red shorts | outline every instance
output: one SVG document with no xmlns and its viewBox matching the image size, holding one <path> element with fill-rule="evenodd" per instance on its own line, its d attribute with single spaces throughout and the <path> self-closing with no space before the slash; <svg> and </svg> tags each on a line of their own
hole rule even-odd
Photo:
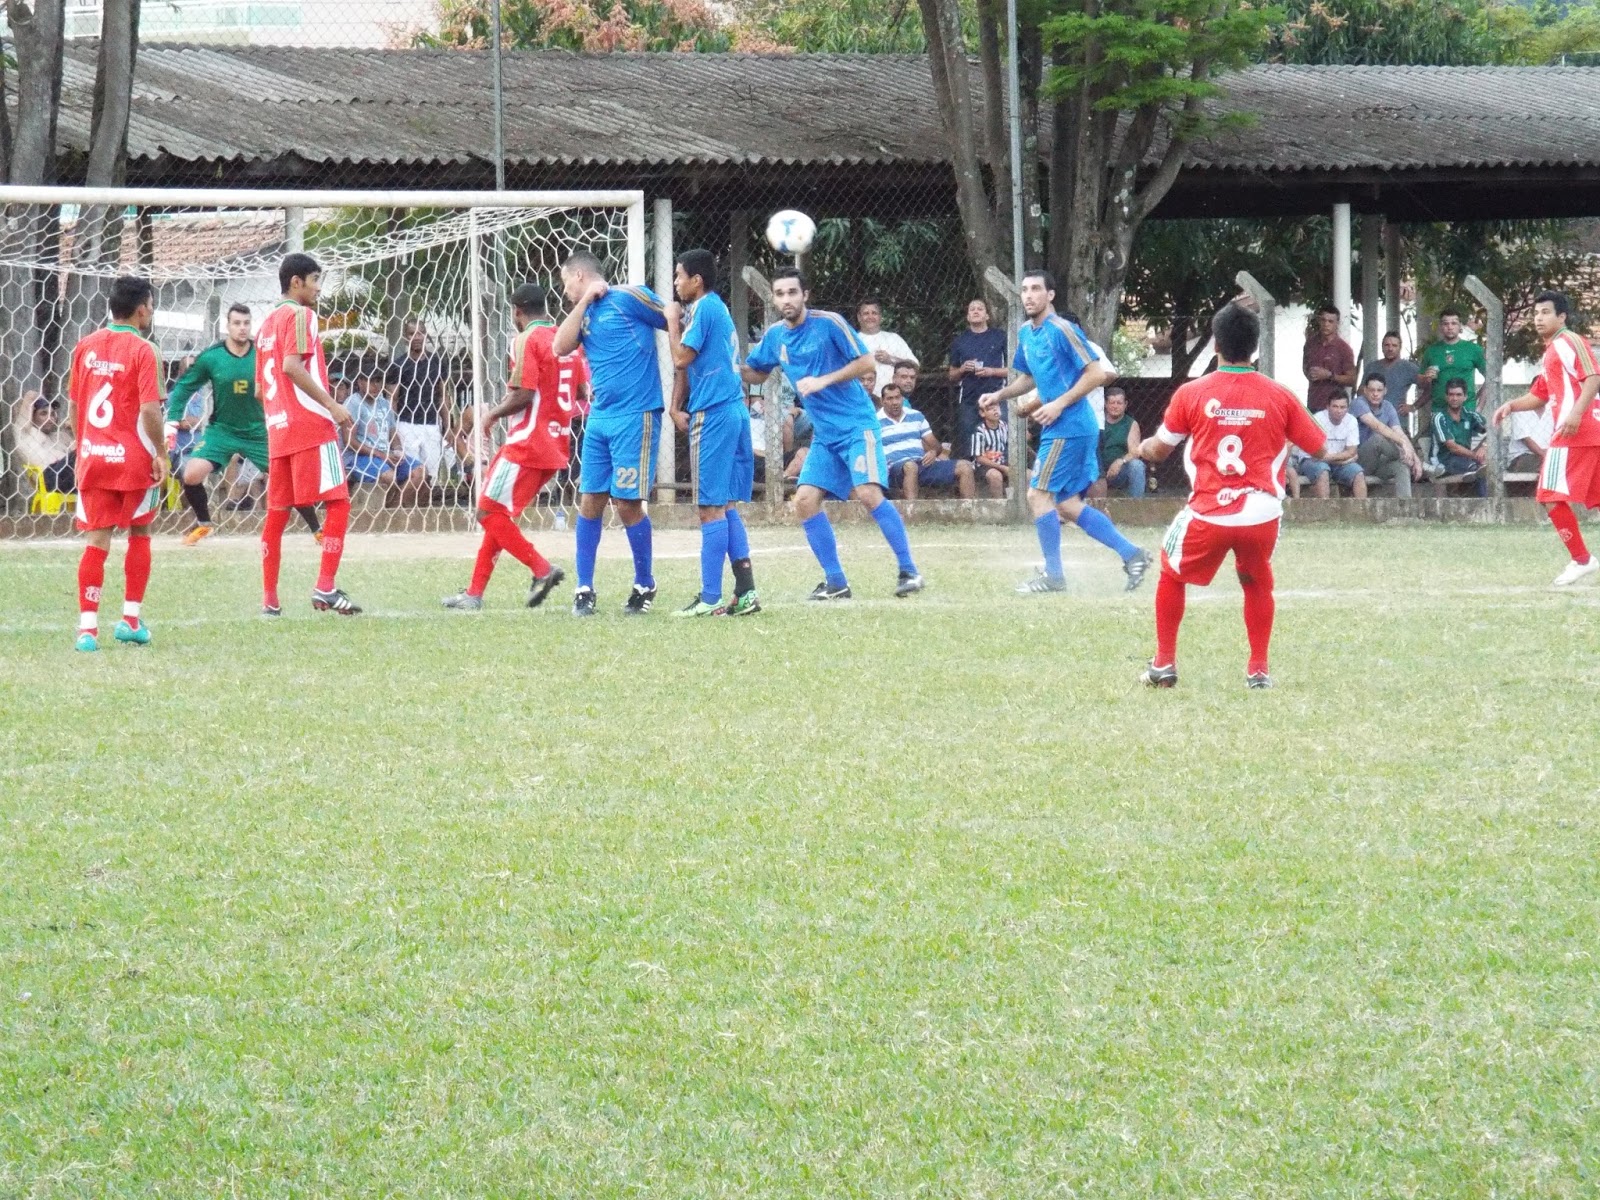
<svg viewBox="0 0 1600 1200">
<path fill-rule="evenodd" d="M 330 501 L 348 500 L 348 490 L 338 443 L 329 441 L 314 447 L 269 459 L 267 490 L 267 507 L 278 510 Z"/>
<path fill-rule="evenodd" d="M 150 526 L 159 508 L 161 488 L 148 487 L 137 490 L 118 490 L 80 486 L 75 524 L 78 529 L 83 531 L 115 528 L 141 529 Z"/>
<path fill-rule="evenodd" d="M 1236 570 L 1243 574 L 1251 574 L 1269 568 L 1279 533 L 1280 521 L 1276 519 L 1248 525 L 1219 525 L 1202 520 L 1186 507 L 1177 516 L 1168 530 L 1163 543 L 1162 569 L 1183 583 L 1201 586 L 1210 585 L 1228 552 L 1234 553 Z"/>
<path fill-rule="evenodd" d="M 1551 446 L 1546 452 L 1540 472 L 1535 499 L 1541 503 L 1569 501 L 1591 508 L 1600 507 L 1600 446 L 1575 445 L 1571 446 Z"/>
<path fill-rule="evenodd" d="M 505 513 L 514 518 L 519 516 L 557 472 L 557 468 L 527 466 L 509 459 L 503 447 L 495 455 L 486 474 L 484 487 L 478 505 L 484 511 Z"/>
</svg>

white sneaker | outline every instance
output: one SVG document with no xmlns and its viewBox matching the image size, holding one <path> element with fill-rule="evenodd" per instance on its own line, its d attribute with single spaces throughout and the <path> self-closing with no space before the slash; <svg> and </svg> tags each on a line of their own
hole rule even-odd
<svg viewBox="0 0 1600 1200">
<path fill-rule="evenodd" d="M 1591 555 L 1585 563 L 1571 562 L 1554 581 L 1552 586 L 1559 588 L 1569 587 L 1600 572 L 1600 560 Z"/>
</svg>

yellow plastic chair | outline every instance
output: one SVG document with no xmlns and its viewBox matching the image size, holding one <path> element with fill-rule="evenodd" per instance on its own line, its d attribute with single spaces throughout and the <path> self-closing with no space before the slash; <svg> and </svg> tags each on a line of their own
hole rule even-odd
<svg viewBox="0 0 1600 1200">
<path fill-rule="evenodd" d="M 46 487 L 43 468 L 30 464 L 24 464 L 23 471 L 25 478 L 31 480 L 34 488 L 29 510 L 30 514 L 39 515 L 56 515 L 66 512 L 72 512 L 75 508 L 75 496 L 70 493 L 51 491 Z"/>
</svg>

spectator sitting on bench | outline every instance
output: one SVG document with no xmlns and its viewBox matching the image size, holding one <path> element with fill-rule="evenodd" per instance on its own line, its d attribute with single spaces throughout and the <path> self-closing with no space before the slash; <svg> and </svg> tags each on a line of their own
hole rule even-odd
<svg viewBox="0 0 1600 1200">
<path fill-rule="evenodd" d="M 1466 408 L 1467 386 L 1463 379 L 1453 378 L 1445 382 L 1445 406 L 1433 413 L 1433 433 L 1439 461 L 1447 476 L 1464 476 L 1459 482 L 1474 485 L 1474 493 L 1481 498 L 1487 497 L 1487 480 L 1483 471 L 1487 456 L 1486 440 L 1487 430 L 1483 417 L 1475 410 Z"/>
<path fill-rule="evenodd" d="M 1362 395 L 1351 404 L 1351 411 L 1361 426 L 1357 459 L 1369 481 L 1392 483 L 1395 498 L 1410 499 L 1413 482 L 1422 478 L 1423 466 L 1410 440 L 1402 429 L 1395 407 L 1385 398 L 1386 386 L 1382 373 L 1372 372 L 1367 375 L 1362 384 Z"/>
<path fill-rule="evenodd" d="M 1124 489 L 1130 498 L 1143 498 L 1146 492 L 1146 464 L 1135 453 L 1142 441 L 1140 427 L 1129 412 L 1125 389 L 1111 385 L 1104 390 L 1104 425 L 1100 432 L 1098 448 L 1101 476 L 1089 489 L 1089 495 L 1096 498 L 1104 497 L 1113 489 Z"/>
<path fill-rule="evenodd" d="M 13 442 L 17 460 L 39 470 L 45 491 L 68 494 L 75 492 L 75 442 L 59 418 L 59 406 L 35 390 L 23 394 L 17 406 L 17 416 L 13 428 Z"/>
<path fill-rule="evenodd" d="M 902 387 L 898 382 L 884 384 L 880 398 L 880 436 L 889 471 L 890 488 L 901 492 L 905 500 L 916 500 L 921 487 L 956 487 L 961 498 L 971 498 L 975 491 L 973 463 L 963 460 L 958 462 L 942 456 L 943 448 L 922 413 L 906 405 Z"/>
<path fill-rule="evenodd" d="M 1299 482 L 1302 477 L 1312 486 L 1314 497 L 1330 498 L 1332 484 L 1336 483 L 1358 500 L 1368 497 L 1365 475 L 1357 459 L 1361 435 L 1361 425 L 1350 412 L 1350 401 L 1342 393 L 1331 397 L 1325 411 L 1313 415 L 1313 419 L 1327 436 L 1326 457 L 1320 460 L 1301 455 L 1290 473 L 1292 494 L 1299 498 Z"/>
<path fill-rule="evenodd" d="M 353 422 L 349 435 L 345 466 L 351 482 L 376 484 L 386 488 L 399 484 L 401 504 L 413 503 L 427 486 L 428 478 L 421 459 L 405 454 L 395 412 L 383 388 L 383 370 L 374 358 L 363 358 L 356 370 L 355 392 L 345 404 Z"/>
<path fill-rule="evenodd" d="M 1009 442 L 1009 430 L 1002 418 L 1002 406 L 999 401 L 987 400 L 978 404 L 979 425 L 971 432 L 969 451 L 978 481 L 983 483 L 991 498 L 1002 499 L 1006 494 Z"/>
<path fill-rule="evenodd" d="M 1536 474 L 1541 470 L 1544 457 L 1554 433 L 1553 405 L 1546 405 L 1537 410 L 1513 411 L 1510 420 L 1506 447 L 1507 461 L 1505 469 L 1508 473 Z"/>
</svg>

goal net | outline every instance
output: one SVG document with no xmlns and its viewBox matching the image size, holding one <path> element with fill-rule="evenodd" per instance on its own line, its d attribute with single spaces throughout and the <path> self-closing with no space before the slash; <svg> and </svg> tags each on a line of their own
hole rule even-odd
<svg viewBox="0 0 1600 1200">
<path fill-rule="evenodd" d="M 550 289 L 554 317 L 564 309 L 558 267 L 576 249 L 596 253 L 613 281 L 644 282 L 645 248 L 642 196 L 636 192 L 474 193 L 218 193 L 148 190 L 0 189 L 4 218 L 0 228 L 0 530 L 14 537 L 67 533 L 73 509 L 67 373 L 75 342 L 107 320 L 105 297 L 116 275 L 139 274 L 155 285 L 154 339 L 161 351 L 169 392 L 200 353 L 224 337 L 230 310 L 248 309 L 252 333 L 279 298 L 278 265 L 287 252 L 304 249 L 323 269 L 318 321 L 335 397 L 350 404 L 358 425 L 344 451 L 357 529 L 430 531 L 468 528 L 486 466 L 504 433 L 482 419 L 503 393 L 512 326 L 508 297 L 527 280 Z M 262 520 L 264 481 L 251 463 L 236 457 L 212 473 L 209 483 L 213 523 L 219 532 L 251 532 Z M 176 476 L 215 413 L 218 399 L 204 382 L 189 396 L 172 458 Z M 573 468 L 552 482 L 524 519 L 533 525 L 563 524 L 576 498 L 576 438 Z M 157 528 L 175 532 L 193 523 L 174 483 Z M 396 462 L 365 451 L 388 445 Z"/>
</svg>

